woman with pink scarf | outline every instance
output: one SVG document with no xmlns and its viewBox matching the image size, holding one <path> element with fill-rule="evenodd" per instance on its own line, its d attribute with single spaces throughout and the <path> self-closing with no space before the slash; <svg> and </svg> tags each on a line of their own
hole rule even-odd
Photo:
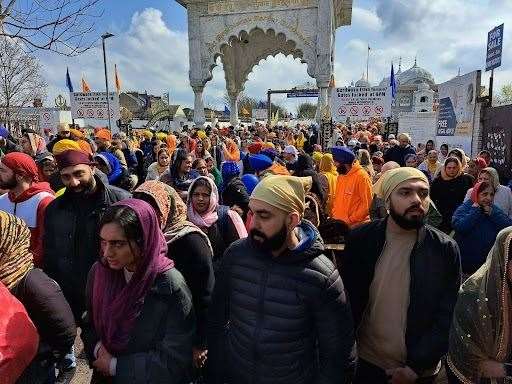
<svg viewBox="0 0 512 384">
<path fill-rule="evenodd" d="M 91 383 L 121 383 L 125 384 L 148 383 L 183 383 L 192 362 L 192 344 L 195 331 L 195 322 L 191 294 L 182 275 L 167 256 L 167 245 L 155 212 L 149 204 L 141 200 L 126 199 L 110 207 L 105 213 L 100 225 L 101 261 L 94 264 L 89 273 L 86 292 L 87 300 L 87 309 L 82 326 L 82 337 L 86 353 L 94 371 Z"/>
<path fill-rule="evenodd" d="M 230 244 L 239 239 L 247 237 L 247 232 L 241 217 L 237 212 L 230 210 L 228 206 L 219 205 L 219 192 L 214 182 L 210 178 L 201 176 L 194 180 L 190 187 L 188 192 L 189 198 L 187 204 L 187 215 L 188 219 L 206 233 L 212 245 L 214 256 L 214 267 L 217 266 L 225 251 Z"/>
</svg>

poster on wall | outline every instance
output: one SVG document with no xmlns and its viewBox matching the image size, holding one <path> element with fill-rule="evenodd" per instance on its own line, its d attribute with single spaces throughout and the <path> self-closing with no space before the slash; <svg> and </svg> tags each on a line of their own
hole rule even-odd
<svg viewBox="0 0 512 384">
<path fill-rule="evenodd" d="M 436 141 L 438 145 L 443 144 L 448 144 L 450 148 L 459 147 L 463 149 L 469 157 L 471 155 L 472 145 L 473 130 L 475 122 L 476 101 L 480 87 L 481 75 L 481 71 L 474 71 L 467 74 L 456 77 L 438 86 L 439 100 Z"/>
<path fill-rule="evenodd" d="M 373 117 L 380 117 L 385 118 L 391 116 L 391 89 L 388 87 L 346 87 L 342 88 L 336 88 L 332 90 L 331 99 L 331 114 L 335 123 L 345 123 L 348 117 L 352 121 L 364 121 L 369 120 Z"/>
</svg>

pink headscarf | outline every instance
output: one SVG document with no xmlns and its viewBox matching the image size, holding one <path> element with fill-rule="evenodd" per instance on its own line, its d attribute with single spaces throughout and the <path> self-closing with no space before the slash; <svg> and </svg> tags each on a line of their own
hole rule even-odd
<svg viewBox="0 0 512 384">
<path fill-rule="evenodd" d="M 95 329 L 102 343 L 110 353 L 115 354 L 123 351 L 129 342 L 130 334 L 141 311 L 146 294 L 153 284 L 157 275 L 174 267 L 173 261 L 167 257 L 167 245 L 154 209 L 147 203 L 141 200 L 133 199 L 125 199 L 113 205 L 131 208 L 136 214 L 143 230 L 143 243 L 141 251 L 141 259 L 131 280 L 127 284 L 123 271 L 110 269 L 104 262 L 97 262 L 93 267 L 94 282 L 92 289 L 92 315 Z"/>
<path fill-rule="evenodd" d="M 190 186 L 188 192 L 187 212 L 188 220 L 195 224 L 197 226 L 202 229 L 211 227 L 218 219 L 217 209 L 219 204 L 219 195 L 218 190 L 213 180 L 207 177 L 201 176 L 194 180 Z M 210 200 L 208 210 L 202 215 L 196 212 L 192 204 L 192 190 L 199 179 L 203 179 L 207 181 L 211 189 Z M 244 238 L 248 236 L 247 231 L 242 219 L 238 213 L 230 209 L 229 209 L 227 213 L 238 234 L 239 238 Z"/>
<path fill-rule="evenodd" d="M 187 214 L 189 220 L 196 225 L 201 228 L 208 228 L 214 224 L 218 220 L 217 209 L 219 201 L 219 195 L 218 190 L 213 180 L 207 177 L 201 176 L 194 180 L 190 186 L 188 191 Z M 196 212 L 193 207 L 192 200 L 192 191 L 194 187 L 198 180 L 206 180 L 211 188 L 211 192 L 210 197 L 208 210 L 202 215 Z"/>
</svg>

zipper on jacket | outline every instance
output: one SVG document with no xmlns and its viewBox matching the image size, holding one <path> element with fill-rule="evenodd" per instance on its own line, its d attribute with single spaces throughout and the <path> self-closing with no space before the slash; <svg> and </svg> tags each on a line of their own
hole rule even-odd
<svg viewBox="0 0 512 384">
<path fill-rule="evenodd" d="M 266 267 L 263 273 L 261 280 L 259 292 L 258 305 L 257 309 L 258 311 L 257 318 L 256 327 L 253 338 L 254 342 L 253 347 L 253 355 L 257 361 L 255 361 L 255 374 L 252 381 L 254 383 L 258 382 L 259 378 L 255 378 L 261 363 L 260 351 L 258 349 L 258 345 L 259 339 L 261 332 L 264 315 L 263 311 L 264 307 L 264 300 L 266 288 L 268 281 L 269 274 L 268 267 Z"/>
</svg>

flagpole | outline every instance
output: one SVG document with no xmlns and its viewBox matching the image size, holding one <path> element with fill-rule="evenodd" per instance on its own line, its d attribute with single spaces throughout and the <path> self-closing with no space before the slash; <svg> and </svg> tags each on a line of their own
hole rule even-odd
<svg viewBox="0 0 512 384">
<path fill-rule="evenodd" d="M 366 80 L 369 81 L 369 63 L 370 47 L 368 43 L 367 63 L 367 76 Z"/>
</svg>

